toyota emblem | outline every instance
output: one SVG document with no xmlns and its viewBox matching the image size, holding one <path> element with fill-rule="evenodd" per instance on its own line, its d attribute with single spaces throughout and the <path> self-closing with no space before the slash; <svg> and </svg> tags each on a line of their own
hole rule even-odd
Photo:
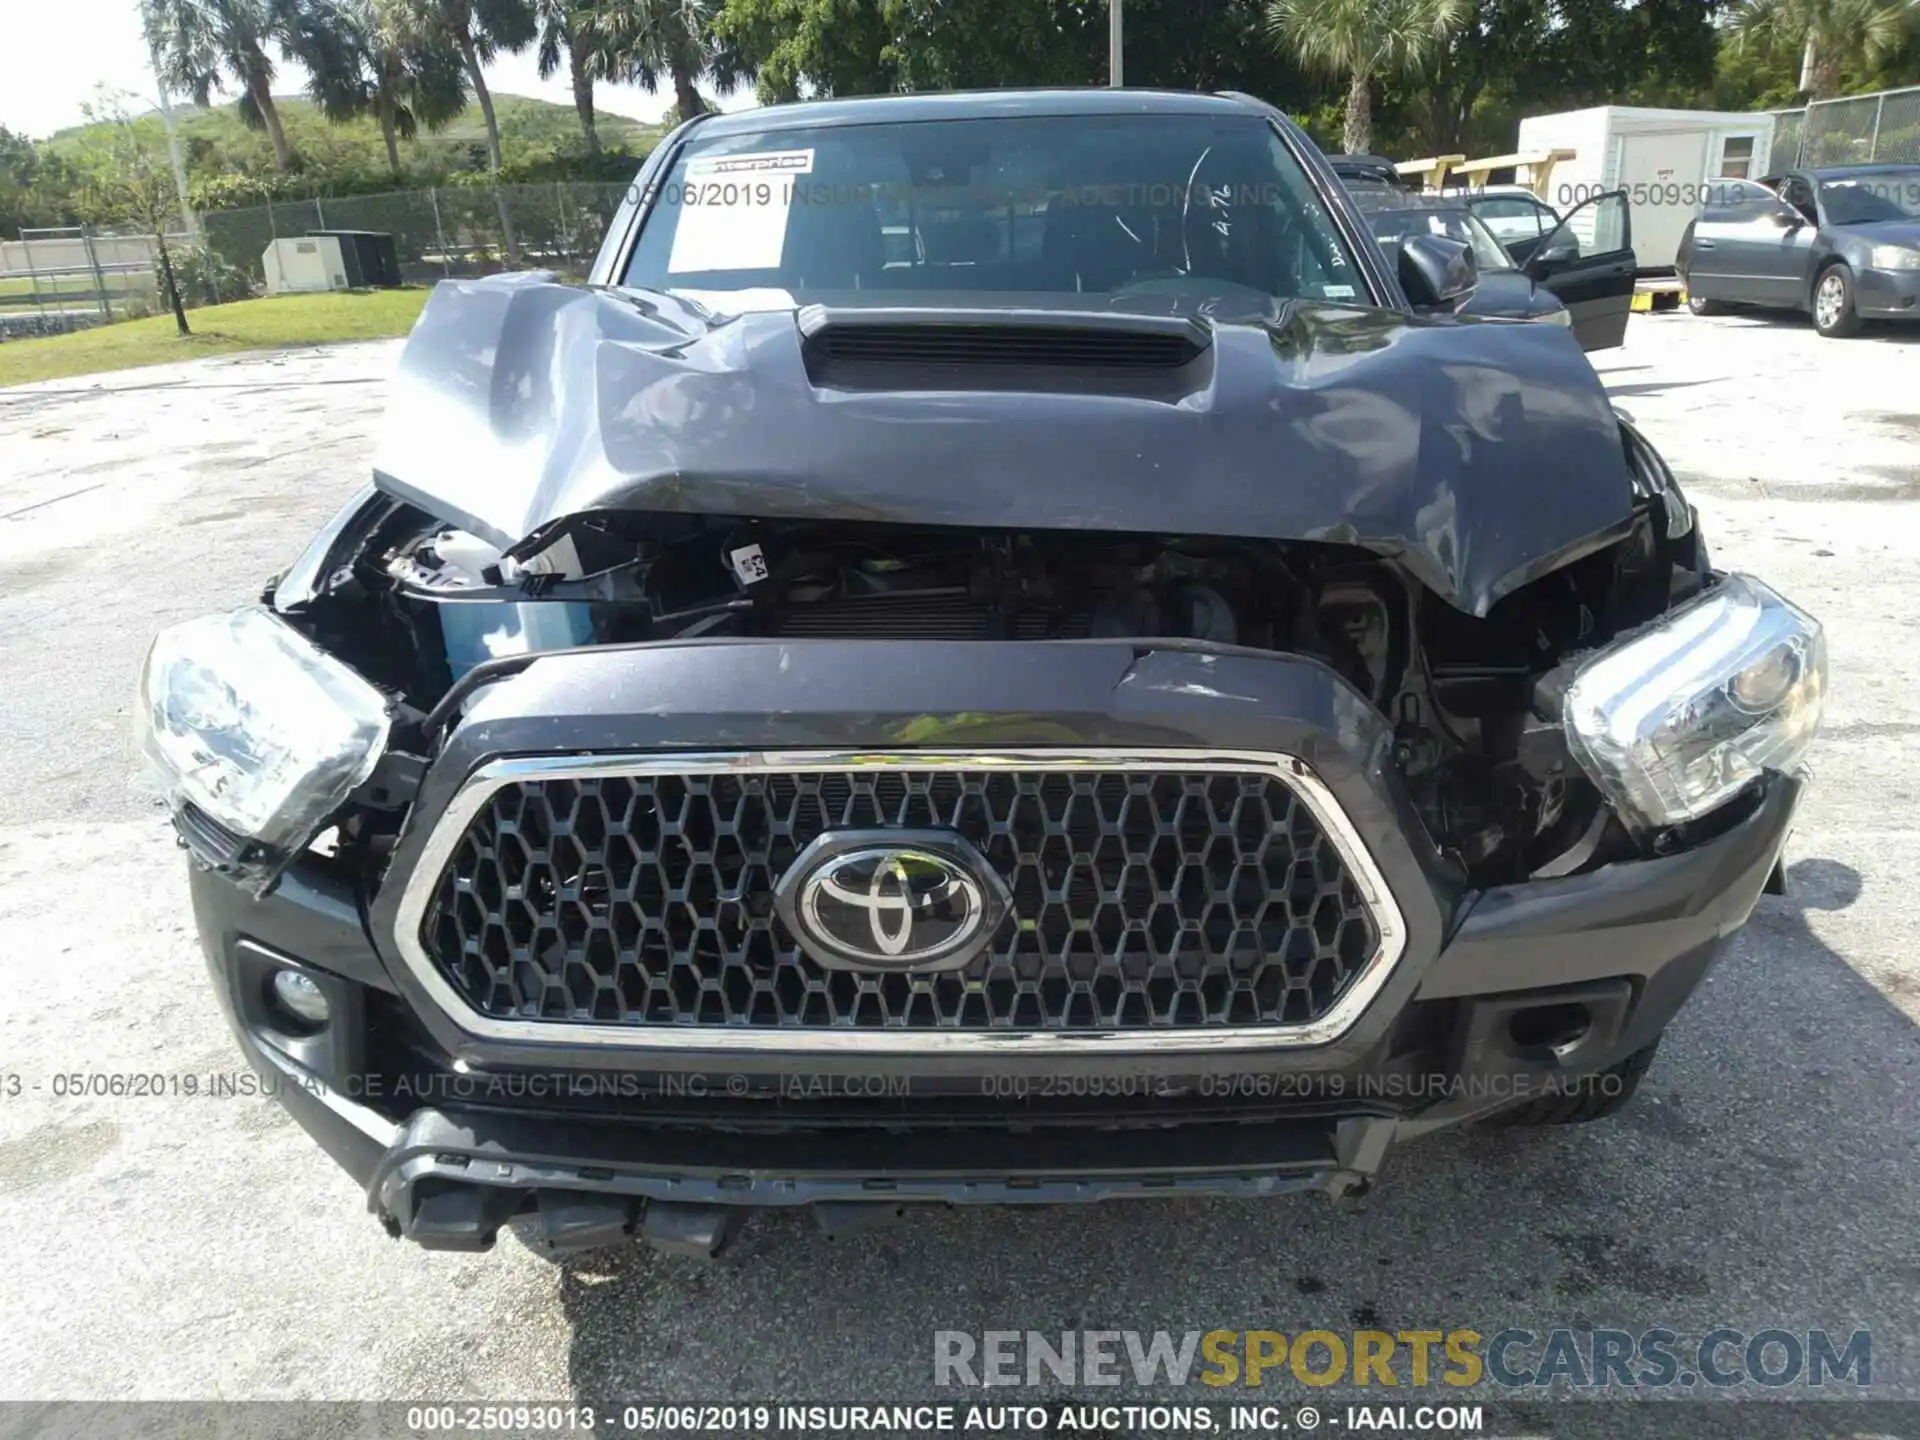
<svg viewBox="0 0 1920 1440">
<path fill-rule="evenodd" d="M 824 967 L 881 971 L 939 970 L 962 967 L 989 943 L 1009 903 L 1004 886 L 967 841 L 949 832 L 866 831 L 827 833 L 806 848 L 780 882 L 775 898 L 782 918 L 805 950 Z"/>
</svg>

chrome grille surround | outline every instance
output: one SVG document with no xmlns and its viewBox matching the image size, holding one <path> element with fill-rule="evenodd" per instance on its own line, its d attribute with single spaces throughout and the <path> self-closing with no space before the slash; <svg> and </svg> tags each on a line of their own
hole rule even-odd
<svg viewBox="0 0 1920 1440">
<path fill-rule="evenodd" d="M 824 750 L 537 756 L 496 761 L 478 768 L 444 811 L 424 845 L 398 906 L 395 943 L 413 979 L 458 1027 L 479 1039 L 618 1048 L 639 1052 L 677 1049 L 760 1051 L 852 1057 L 979 1054 L 1217 1053 L 1323 1045 L 1349 1030 L 1391 974 L 1406 945 L 1405 922 L 1379 869 L 1332 794 L 1301 759 L 1270 753 L 1102 748 L 1065 750 L 893 751 Z M 872 770 L 918 772 L 1142 772 L 1266 777 L 1284 784 L 1334 847 L 1373 924 L 1378 942 L 1346 979 L 1329 1009 L 1301 1023 L 1216 1024 L 1158 1028 L 799 1027 L 786 1025 L 589 1023 L 565 1018 L 485 1015 L 451 980 L 422 937 L 447 872 L 470 829 L 506 787 L 553 781 L 597 781 L 635 777 L 806 774 Z"/>
</svg>

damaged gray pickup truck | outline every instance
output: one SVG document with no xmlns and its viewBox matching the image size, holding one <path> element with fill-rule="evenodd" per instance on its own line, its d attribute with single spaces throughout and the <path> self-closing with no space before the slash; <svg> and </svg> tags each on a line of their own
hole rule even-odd
<svg viewBox="0 0 1920 1440">
<path fill-rule="evenodd" d="M 1133 1196 L 1364 1193 L 1396 1143 L 1451 1124 L 1585 1121 L 1625 1105 L 1667 1026 L 1779 869 L 1826 683 L 1820 626 L 1757 580 L 1711 568 L 1694 512 L 1649 444 L 1617 414 L 1567 328 L 1456 319 L 1475 272 L 1464 246 L 1416 236 L 1389 266 L 1322 157 L 1284 116 L 1246 97 L 1088 91 L 838 100 L 695 120 L 647 161 L 584 286 L 537 273 L 439 285 L 399 360 L 386 439 L 365 488 L 252 607 L 170 628 L 155 641 L 139 686 L 143 749 L 169 792 L 211 977 L 245 1053 L 394 1233 L 435 1248 L 486 1249 L 505 1226 L 548 1255 L 622 1242 L 712 1254 L 751 1207 L 807 1205 L 836 1234 L 928 1204 L 1081 1202 Z"/>
</svg>

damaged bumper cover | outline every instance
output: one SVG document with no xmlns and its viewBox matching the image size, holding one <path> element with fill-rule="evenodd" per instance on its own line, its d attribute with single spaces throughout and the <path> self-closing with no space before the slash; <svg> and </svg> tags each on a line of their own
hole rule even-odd
<svg viewBox="0 0 1920 1440">
<path fill-rule="evenodd" d="M 1387 723 L 1323 665 L 1283 655 L 1126 644 L 810 644 L 673 645 L 554 654 L 475 694 L 426 778 L 378 887 L 304 854 L 264 898 L 196 866 L 192 898 L 210 968 L 244 1050 L 300 1123 L 368 1190 L 370 1206 L 394 1232 L 440 1248 L 484 1248 L 508 1219 L 528 1215 L 541 1244 L 565 1250 L 636 1231 L 679 1248 L 714 1248 L 726 1207 L 812 1205 L 839 1221 L 910 1203 L 1048 1203 L 1134 1196 L 1363 1190 L 1395 1142 L 1482 1116 L 1617 1063 L 1655 1041 L 1774 874 L 1801 789 L 1794 777 L 1769 773 L 1733 806 L 1713 837 L 1679 853 L 1479 892 L 1432 846 L 1391 771 Z M 1363 1002 L 1321 1032 L 1207 1023 L 1084 1031 L 689 1023 L 650 1033 L 644 1023 L 584 1044 L 580 1026 L 528 1015 L 504 1027 L 424 976 L 419 895 L 449 856 L 443 824 L 487 767 L 526 758 L 793 754 L 826 750 L 877 757 L 1114 754 L 1271 757 L 1310 778 L 1364 857 L 1386 927 Z M 300 970 L 328 1000 L 324 1024 L 293 1024 L 273 1002 L 273 973 Z"/>
</svg>

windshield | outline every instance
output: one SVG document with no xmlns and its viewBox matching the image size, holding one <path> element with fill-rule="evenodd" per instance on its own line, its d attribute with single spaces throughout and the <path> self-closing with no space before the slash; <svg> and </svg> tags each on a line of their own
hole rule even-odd
<svg viewBox="0 0 1920 1440">
<path fill-rule="evenodd" d="M 771 289 L 801 298 L 812 292 L 878 291 L 893 294 L 1074 294 L 1122 301 L 1135 296 L 1171 297 L 1178 304 L 1224 300 L 1268 306 L 1292 298 L 1371 304 L 1365 282 L 1311 181 L 1267 123 L 1255 116 L 1156 116 L 1045 117 L 848 125 L 725 136 L 690 142 L 658 187 L 624 279 L 630 285 L 701 292 Z"/>
<path fill-rule="evenodd" d="M 1465 210 L 1441 210 L 1401 207 L 1371 210 L 1367 218 L 1377 239 L 1384 243 L 1397 242 L 1412 234 L 1434 234 L 1466 244 L 1472 249 L 1481 272 L 1516 269 L 1504 248 L 1480 220 Z"/>
<path fill-rule="evenodd" d="M 1840 225 L 1872 223 L 1878 221 L 1920 219 L 1920 166 L 1862 172 L 1820 182 L 1820 199 L 1830 223 Z"/>
</svg>

